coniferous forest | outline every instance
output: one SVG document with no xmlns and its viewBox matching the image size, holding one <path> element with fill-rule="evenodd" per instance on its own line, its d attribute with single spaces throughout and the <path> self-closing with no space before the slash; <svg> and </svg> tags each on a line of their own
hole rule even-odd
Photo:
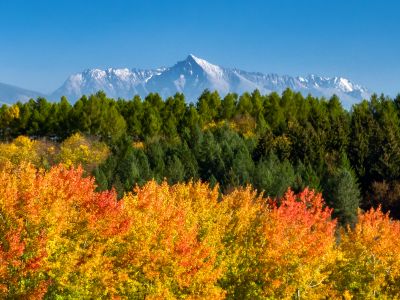
<svg viewBox="0 0 400 300">
<path fill-rule="evenodd" d="M 345 110 L 337 96 L 328 99 L 305 96 L 287 89 L 280 95 L 276 93 L 263 95 L 258 92 L 221 96 L 216 92 L 204 91 L 196 103 L 187 103 L 182 93 L 163 100 L 158 94 L 149 94 L 144 100 L 137 96 L 129 100 L 108 98 L 103 92 L 81 98 L 72 105 L 65 97 L 55 103 L 42 98 L 0 107 L 0 299 L 177 299 L 396 299 L 400 297 L 400 249 L 397 242 L 400 231 L 400 100 L 376 95 Z"/>
</svg>

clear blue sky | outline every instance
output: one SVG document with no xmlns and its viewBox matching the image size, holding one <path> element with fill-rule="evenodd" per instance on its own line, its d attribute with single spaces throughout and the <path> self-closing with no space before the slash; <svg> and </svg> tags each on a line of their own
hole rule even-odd
<svg viewBox="0 0 400 300">
<path fill-rule="evenodd" d="M 93 67 L 132 67 L 149 68 L 171 65 L 192 53 L 209 61 L 228 67 L 236 67 L 250 71 L 272 72 L 280 74 L 305 75 L 312 73 L 328 76 L 340 75 L 362 84 L 374 91 L 394 95 L 400 92 L 400 1 L 368 0 L 327 1 L 247 0 L 162 1 L 148 0 L 137 1 L 41 0 L 0 0 L 0 82 L 7 83 L 44 92 L 51 92 L 63 83 L 69 74 Z"/>
</svg>

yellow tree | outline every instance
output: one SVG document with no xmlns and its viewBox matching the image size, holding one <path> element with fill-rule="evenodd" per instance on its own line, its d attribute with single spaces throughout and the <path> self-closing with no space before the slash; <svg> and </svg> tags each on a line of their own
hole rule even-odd
<svg viewBox="0 0 400 300">
<path fill-rule="evenodd" d="M 228 217 L 228 223 L 225 231 L 224 240 L 224 259 L 227 265 L 227 269 L 220 281 L 221 286 L 227 291 L 227 297 L 237 299 L 254 299 L 262 296 L 263 280 L 261 273 L 257 271 L 260 266 L 260 260 L 263 255 L 263 245 L 265 240 L 263 234 L 263 226 L 265 221 L 265 217 L 268 212 L 268 207 L 265 199 L 257 195 L 256 191 L 252 190 L 251 187 L 234 189 L 231 193 L 224 195 L 220 204 L 220 208 Z"/>
<path fill-rule="evenodd" d="M 267 298 L 276 299 L 290 299 L 294 297 L 310 299 L 328 296 L 330 292 L 327 284 L 331 266 L 335 258 L 335 240 L 334 235 L 336 223 L 331 217 L 331 210 L 325 207 L 321 195 L 307 189 L 297 195 L 289 190 L 279 202 L 271 199 L 264 199 L 257 197 L 255 192 L 249 188 L 236 190 L 223 198 L 222 205 L 228 205 L 226 211 L 230 217 L 225 239 L 225 249 L 227 256 L 228 269 L 221 281 L 221 285 L 227 290 L 229 297 L 243 299 Z"/>
<path fill-rule="evenodd" d="M 0 166 L 6 162 L 10 162 L 16 166 L 24 162 L 27 163 L 27 162 L 31 163 L 37 167 L 42 167 L 48 169 L 55 163 L 55 157 L 58 150 L 55 143 L 49 141 L 43 140 L 33 140 L 28 137 L 24 136 L 19 136 L 10 143 L 0 143 Z"/>
<path fill-rule="evenodd" d="M 400 299 L 400 248 L 398 244 L 398 238 L 400 235 L 400 222 L 392 220 L 379 209 L 373 209 L 363 214 L 359 212 L 358 221 L 354 229 L 347 228 L 347 231 L 342 231 L 341 240 L 339 246 L 341 254 L 338 258 L 334 272 L 330 280 L 332 284 L 339 294 L 345 293 L 357 299 Z"/>
<path fill-rule="evenodd" d="M 59 296 L 74 298 L 91 298 L 110 297 L 115 294 L 115 287 L 117 280 L 112 266 L 115 256 L 111 250 L 114 242 L 129 229 L 130 222 L 123 209 L 123 202 L 118 202 L 115 191 L 95 192 L 94 178 L 84 177 L 82 168 L 66 170 L 63 166 L 56 166 L 40 178 L 39 189 L 37 198 L 44 213 L 41 220 L 47 229 L 47 275 L 52 279 L 52 285 L 49 293 L 51 297 Z"/>
<path fill-rule="evenodd" d="M 9 161 L 16 165 L 20 164 L 22 162 L 30 162 L 35 165 L 39 165 L 40 162 L 39 147 L 40 146 L 38 141 L 31 140 L 30 138 L 24 136 L 20 136 L 14 140 L 10 143 L 0 143 L 0 162 L 4 162 Z"/>
<path fill-rule="evenodd" d="M 86 137 L 79 133 L 76 133 L 71 136 L 62 142 L 60 146 L 60 151 L 58 155 L 58 161 L 68 167 L 82 165 L 85 171 L 90 173 L 93 168 L 106 160 L 109 154 L 109 150 L 108 146 L 104 143 L 97 140 L 93 138 Z"/>
<path fill-rule="evenodd" d="M 130 299 L 142 298 L 149 298 L 168 299 L 183 298 L 196 299 L 200 298 L 219 299 L 224 297 L 224 292 L 217 284 L 217 280 L 221 277 L 224 270 L 224 266 L 222 257 L 223 249 L 222 239 L 226 217 L 218 208 L 218 193 L 217 189 L 210 190 L 207 184 L 199 183 L 178 184 L 171 187 L 165 182 L 160 185 L 152 180 L 142 188 L 138 188 L 132 193 L 124 197 L 123 201 L 132 223 L 130 231 L 119 248 L 117 269 L 121 270 L 120 278 L 126 278 L 121 281 L 120 293 Z"/>
<path fill-rule="evenodd" d="M 4 138 L 8 138 L 11 134 L 12 129 L 14 121 L 19 119 L 20 115 L 20 110 L 18 105 L 16 104 L 15 104 L 11 106 L 4 105 L 0 107 L 0 135 Z"/>
</svg>

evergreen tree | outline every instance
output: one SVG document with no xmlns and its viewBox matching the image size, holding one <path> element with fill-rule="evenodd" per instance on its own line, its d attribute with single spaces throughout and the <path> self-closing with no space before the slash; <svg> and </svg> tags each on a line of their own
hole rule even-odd
<svg viewBox="0 0 400 300">
<path fill-rule="evenodd" d="M 354 173 L 346 167 L 342 167 L 336 171 L 333 175 L 329 177 L 327 185 L 324 189 L 324 198 L 329 206 L 333 208 L 333 216 L 338 219 L 340 224 L 344 226 L 347 225 L 354 226 L 357 220 L 357 211 L 360 204 L 360 192 Z"/>
<path fill-rule="evenodd" d="M 225 96 L 221 102 L 220 112 L 219 115 L 221 120 L 226 120 L 228 121 L 232 119 L 235 114 L 236 110 L 237 96 L 238 98 L 237 94 L 230 93 Z"/>
<path fill-rule="evenodd" d="M 296 178 L 294 168 L 288 160 L 280 161 L 276 156 L 272 154 L 267 158 L 261 160 L 257 165 L 256 163 L 254 178 L 254 185 L 260 192 L 263 191 L 267 196 L 276 197 L 282 197 L 288 188 L 293 186 Z"/>
<path fill-rule="evenodd" d="M 166 166 L 165 171 L 165 176 L 170 184 L 174 184 L 183 181 L 185 177 L 185 168 L 183 164 L 179 158 L 175 155 L 172 155 L 167 158 Z"/>
</svg>

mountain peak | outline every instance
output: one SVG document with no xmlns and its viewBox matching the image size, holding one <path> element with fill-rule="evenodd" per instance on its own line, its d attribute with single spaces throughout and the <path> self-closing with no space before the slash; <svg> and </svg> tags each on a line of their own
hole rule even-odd
<svg viewBox="0 0 400 300">
<path fill-rule="evenodd" d="M 197 58 L 198 60 L 198 57 L 191 53 L 187 56 L 186 60 L 194 60 L 194 62 Z"/>
<path fill-rule="evenodd" d="M 315 96 L 328 98 L 335 94 L 339 96 L 344 106 L 350 108 L 353 103 L 369 97 L 368 90 L 343 77 L 324 77 L 313 74 L 303 77 L 295 77 L 287 75 L 281 76 L 273 73 L 265 74 L 258 72 L 248 72 L 236 69 L 223 68 L 193 54 L 189 54 L 185 60 L 179 62 L 172 67 L 152 70 L 126 69 L 93 69 L 77 74 L 63 85 L 54 95 L 64 95 L 75 100 L 83 94 L 90 94 L 102 89 L 111 97 L 131 98 L 135 93 L 145 97 L 149 92 L 157 92 L 163 97 L 169 97 L 177 92 L 184 93 L 188 101 L 193 101 L 206 89 L 218 91 L 223 96 L 230 92 L 238 93 L 249 92 L 257 89 L 262 93 L 268 93 L 274 91 L 280 93 L 289 88 L 305 95 L 310 94 Z"/>
<path fill-rule="evenodd" d="M 328 98 L 335 94 L 341 99 L 344 106 L 350 108 L 352 104 L 369 97 L 369 91 L 361 86 L 343 77 L 324 77 L 311 74 L 305 77 L 299 76 L 280 75 L 271 73 L 249 72 L 237 69 L 225 68 L 207 61 L 193 54 L 189 54 L 185 60 L 177 62 L 173 67 L 148 70 L 127 68 L 87 69 L 82 72 L 69 76 L 62 86 L 48 97 L 53 101 L 65 95 L 70 101 L 75 101 L 85 94 L 93 94 L 102 89 L 109 97 L 130 99 L 137 94 L 144 97 L 150 92 L 156 92 L 165 98 L 173 95 L 178 92 L 183 93 L 188 101 L 195 101 L 205 89 L 216 90 L 223 96 L 230 92 L 240 94 L 246 92 L 251 92 L 257 89 L 262 93 L 276 92 L 280 93 L 289 88 L 304 95 L 310 94 L 314 96 Z M 28 99 L 32 95 L 39 94 L 0 85 L 0 101 L 15 101 L 21 99 Z"/>
<path fill-rule="evenodd" d="M 194 63 L 202 69 L 209 77 L 214 78 L 222 78 L 224 74 L 224 70 L 220 66 L 212 64 L 204 59 L 198 57 L 192 54 L 189 54 L 186 60 L 187 61 L 191 63 Z"/>
</svg>

